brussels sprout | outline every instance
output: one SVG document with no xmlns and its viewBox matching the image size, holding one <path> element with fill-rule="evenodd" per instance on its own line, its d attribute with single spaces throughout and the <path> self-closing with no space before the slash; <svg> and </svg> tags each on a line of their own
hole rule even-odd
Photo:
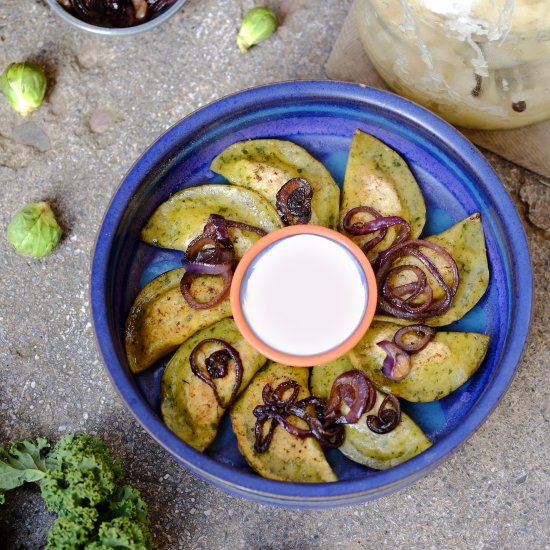
<svg viewBox="0 0 550 550">
<path fill-rule="evenodd" d="M 25 62 L 23 63 L 12 63 L 5 69 L 2 75 L 1 80 L 2 89 L 11 107 L 17 112 L 24 116 L 27 115 L 39 107 L 43 100 L 45 94 L 47 82 L 45 75 L 41 68 L 31 63 Z"/>
<path fill-rule="evenodd" d="M 37 203 L 31 203 L 22 208 L 14 215 L 7 228 L 7 237 L 9 242 L 17 252 L 23 255 L 37 257 L 44 256 L 52 252 L 58 243 L 61 237 L 62 231 L 56 220 L 55 215 L 47 203 L 42 201 Z"/>
<path fill-rule="evenodd" d="M 237 45 L 244 54 L 252 46 L 259 43 L 268 38 L 274 33 L 278 25 L 276 15 L 271 9 L 262 7 L 257 7 L 249 10 L 243 18 L 239 32 L 237 36 Z"/>
</svg>

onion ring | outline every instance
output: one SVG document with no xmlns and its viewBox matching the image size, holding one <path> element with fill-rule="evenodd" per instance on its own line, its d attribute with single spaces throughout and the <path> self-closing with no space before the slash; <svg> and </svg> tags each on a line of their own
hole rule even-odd
<svg viewBox="0 0 550 550">
<path fill-rule="evenodd" d="M 206 302 L 200 302 L 192 295 L 190 291 L 193 281 L 198 277 L 203 276 L 199 273 L 194 273 L 186 272 L 183 276 L 180 285 L 180 290 L 184 298 L 193 309 L 208 309 L 217 305 L 225 299 L 229 292 L 233 275 L 232 271 L 225 271 L 219 274 L 223 278 L 224 286 L 217 296 Z"/>
<path fill-rule="evenodd" d="M 376 400 L 376 392 L 371 382 L 364 373 L 358 370 L 352 370 L 339 375 L 333 382 L 329 398 L 324 409 L 324 415 L 326 419 L 337 424 L 352 424 L 356 423 L 364 412 L 372 409 Z M 342 405 L 345 405 L 350 409 L 346 414 L 342 413 Z"/>
<path fill-rule="evenodd" d="M 216 214 L 211 214 L 208 219 L 206 224 L 203 230 L 203 234 L 214 238 L 219 243 L 228 248 L 234 248 L 228 232 L 228 228 L 231 227 L 246 231 L 253 232 L 261 236 L 264 236 L 268 233 L 262 229 L 252 225 L 232 220 L 226 220 L 223 216 Z"/>
<path fill-rule="evenodd" d="M 252 412 L 257 419 L 255 426 L 255 440 L 254 447 L 257 453 L 267 452 L 277 425 L 281 425 L 288 433 L 302 439 L 308 437 L 315 437 L 320 444 L 327 447 L 336 447 L 341 445 L 344 439 L 343 426 L 326 421 L 323 415 L 325 404 L 323 400 L 317 397 L 309 397 L 296 402 L 300 386 L 296 381 L 291 380 L 280 383 L 274 390 L 268 383 L 264 386 L 262 393 L 263 405 L 257 405 Z M 288 416 L 295 416 L 307 422 L 308 428 L 299 428 L 287 420 Z M 264 428 L 268 420 L 271 421 L 266 434 Z M 314 406 L 315 415 L 306 409 Z M 289 390 L 293 391 L 285 398 Z"/>
<path fill-rule="evenodd" d="M 232 250 L 217 247 L 200 250 L 193 261 L 186 258 L 182 259 L 182 264 L 186 272 L 204 275 L 220 275 L 232 269 L 234 261 L 234 255 Z"/>
<path fill-rule="evenodd" d="M 228 294 L 233 274 L 233 267 L 235 263 L 235 255 L 232 242 L 228 231 L 228 227 L 234 227 L 254 232 L 262 236 L 266 234 L 262 229 L 244 223 L 227 220 L 221 215 L 211 214 L 208 219 L 203 229 L 203 233 L 191 241 L 187 248 L 185 257 L 182 262 L 186 272 L 182 278 L 180 286 L 182 294 L 189 305 L 195 309 L 208 309 L 220 303 Z M 208 302 L 201 302 L 192 296 L 190 289 L 193 281 L 200 275 L 222 276 L 224 282 L 224 286 L 219 294 Z"/>
<path fill-rule="evenodd" d="M 192 372 L 212 389 L 217 402 L 220 407 L 226 409 L 230 407 L 234 402 L 238 394 L 238 391 L 242 383 L 243 367 L 239 352 L 230 344 L 223 340 L 215 338 L 210 338 L 200 341 L 191 352 L 189 359 Z M 230 361 L 234 363 L 235 381 L 229 398 L 225 404 L 220 397 L 213 379 L 226 377 Z M 199 365 L 198 360 L 198 356 L 204 346 L 210 343 L 217 344 L 222 348 L 212 353 L 206 358 L 204 362 L 206 369 L 202 369 Z"/>
<path fill-rule="evenodd" d="M 398 318 L 415 319 L 423 319 L 443 314 L 451 307 L 459 282 L 458 268 L 453 258 L 443 247 L 426 240 L 415 239 L 402 242 L 393 245 L 378 256 L 373 266 L 375 270 L 377 283 L 380 290 L 378 304 L 381 310 Z M 426 268 L 444 292 L 444 296 L 436 300 L 433 299 L 433 289 L 429 286 L 425 273 L 418 266 L 408 265 L 392 267 L 393 262 L 405 255 L 411 255 L 417 258 Z M 451 268 L 453 279 L 449 286 L 431 260 L 418 249 L 421 247 L 429 248 L 444 258 Z M 410 283 L 392 288 L 392 281 L 395 276 L 403 271 L 412 271 L 417 277 L 416 283 Z M 412 301 L 424 295 L 424 301 L 418 304 Z M 407 298 L 402 298 L 408 294 L 410 294 Z"/>
<path fill-rule="evenodd" d="M 382 216 L 378 211 L 371 207 L 367 206 L 359 206 L 351 209 L 347 212 L 342 221 L 342 227 L 344 231 L 353 236 L 360 236 L 373 233 L 377 233 L 374 237 L 362 245 L 361 248 L 365 254 L 371 250 L 385 238 L 389 227 L 396 226 L 399 230 L 392 244 L 396 244 L 409 239 L 411 229 L 409 223 L 401 217 L 397 216 Z M 362 212 L 366 212 L 373 216 L 374 219 L 364 222 L 352 222 L 353 217 Z"/>
<path fill-rule="evenodd" d="M 266 231 L 253 225 L 247 224 L 243 222 L 239 222 L 231 220 L 227 220 L 228 227 L 232 227 L 237 228 L 244 231 L 254 232 L 261 236 L 265 236 L 267 233 Z"/>
<path fill-rule="evenodd" d="M 398 381 L 404 379 L 409 373 L 412 366 L 409 353 L 393 342 L 388 340 L 377 342 L 377 345 L 383 349 L 387 354 L 382 365 L 382 373 L 389 379 Z"/>
<path fill-rule="evenodd" d="M 411 354 L 416 353 L 424 349 L 435 335 L 435 329 L 425 325 L 417 324 L 404 327 L 398 330 L 394 335 L 392 341 L 384 340 L 376 343 L 387 353 L 382 366 L 382 372 L 389 379 L 398 381 L 404 379 L 409 373 L 412 367 Z M 405 338 L 412 333 L 415 333 L 416 339 L 412 341 L 406 341 Z"/>
<path fill-rule="evenodd" d="M 368 415 L 366 421 L 368 428 L 373 432 L 379 434 L 385 434 L 390 432 L 399 424 L 401 417 L 401 409 L 399 401 L 393 394 L 388 394 L 382 402 L 378 410 L 378 415 Z M 389 401 L 394 408 L 385 408 Z"/>
<path fill-rule="evenodd" d="M 292 178 L 285 183 L 279 190 L 276 195 L 276 206 L 278 214 L 286 225 L 307 224 L 311 218 L 311 203 L 313 195 L 313 191 L 311 186 L 308 181 L 303 178 Z"/>
<path fill-rule="evenodd" d="M 211 239 L 224 247 L 233 249 L 233 245 L 228 232 L 228 225 L 227 221 L 223 216 L 215 214 L 211 214 L 208 219 L 203 229 L 203 236 Z"/>
<path fill-rule="evenodd" d="M 425 325 L 418 324 L 406 326 L 400 329 L 394 334 L 393 342 L 406 352 L 411 353 L 415 353 L 420 351 L 425 348 L 435 335 L 435 329 Z M 405 341 L 405 337 L 411 333 L 414 333 L 417 337 L 417 341 L 409 342 Z"/>
</svg>

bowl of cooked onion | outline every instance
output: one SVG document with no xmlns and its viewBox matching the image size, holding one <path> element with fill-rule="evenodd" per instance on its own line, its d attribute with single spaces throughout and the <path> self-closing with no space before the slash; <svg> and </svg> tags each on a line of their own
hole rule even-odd
<svg viewBox="0 0 550 550">
<path fill-rule="evenodd" d="M 262 503 L 305 509 L 356 504 L 388 494 L 431 472 L 478 429 L 503 396 L 518 365 L 527 335 L 531 315 L 532 277 L 525 236 L 520 219 L 503 185 L 477 149 L 451 126 L 422 107 L 393 94 L 350 83 L 303 81 L 275 84 L 239 92 L 201 108 L 161 135 L 130 169 L 112 199 L 97 237 L 91 272 L 91 302 L 96 339 L 108 373 L 126 405 L 148 433 L 186 469 L 226 491 Z M 270 233 L 298 223 L 326 227 L 355 243 L 371 264 L 377 287 L 376 314 L 354 347 L 327 363 L 298 366 L 270 360 L 243 337 L 233 317 L 230 289 L 241 258 Z M 301 300 L 316 284 L 315 257 L 311 259 L 313 275 L 292 277 L 294 259 L 281 257 L 288 265 L 283 284 L 273 286 L 274 299 L 256 304 L 264 319 L 273 311 L 292 327 L 290 334 L 299 344 L 310 310 L 323 305 Z M 327 295 L 344 282 L 336 277 L 325 285 Z M 475 445 L 489 444 L 478 438 Z"/>
<path fill-rule="evenodd" d="M 98 34 L 114 36 L 126 36 L 141 33 L 156 27 L 171 17 L 182 7 L 186 0 L 47 0 L 52 10 L 70 24 L 82 30 Z"/>
</svg>

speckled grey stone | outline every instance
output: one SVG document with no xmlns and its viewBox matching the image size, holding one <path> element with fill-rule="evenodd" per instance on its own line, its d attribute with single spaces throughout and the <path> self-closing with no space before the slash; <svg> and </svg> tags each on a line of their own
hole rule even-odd
<svg viewBox="0 0 550 550">
<path fill-rule="evenodd" d="M 542 232 L 530 224 L 520 194 L 523 186 L 537 185 L 538 177 L 487 152 L 486 156 L 511 194 L 525 223 L 535 271 L 535 295 L 533 325 L 523 360 L 507 394 L 482 428 L 454 455 L 431 474 L 406 489 L 364 505 L 326 511 L 296 511 L 263 506 L 225 494 L 181 468 L 138 425 L 112 387 L 96 350 L 90 317 L 88 286 L 90 260 L 95 236 L 108 202 L 128 168 L 156 137 L 194 109 L 231 92 L 261 84 L 292 79 L 325 78 L 323 68 L 352 0 L 273 0 L 266 3 L 282 14 L 281 30 L 243 56 L 235 46 L 235 36 L 243 11 L 259 2 L 244 0 L 188 0 L 183 9 L 166 24 L 148 33 L 124 39 L 91 36 L 69 26 L 55 16 L 41 0 L 1 0 L 0 5 L 0 65 L 31 58 L 46 67 L 52 86 L 43 105 L 28 118 L 48 134 L 52 147 L 44 152 L 12 141 L 14 128 L 24 121 L 0 98 L 0 445 L 14 438 L 43 435 L 55 442 L 62 434 L 80 430 L 101 436 L 123 461 L 128 481 L 141 489 L 150 506 L 155 543 L 158 550 L 197 549 L 329 549 L 398 548 L 447 549 L 544 548 L 550 539 L 548 518 L 549 486 L 549 339 L 550 247 Z M 50 257 L 34 260 L 15 255 L 3 236 L 10 216 L 24 204 L 36 200 L 50 201 L 64 229 L 64 240 Z M 7 504 L 0 509 L 0 549 L 41 549 L 53 518 L 44 508 L 35 487 L 8 494 Z M 102 135 L 92 132 L 89 125 L 90 116 L 99 109 L 109 109 L 116 123 Z"/>
<path fill-rule="evenodd" d="M 104 109 L 99 109 L 90 115 L 89 125 L 92 132 L 99 133 L 103 133 L 107 131 L 112 125 L 114 121 L 112 113 L 108 110 Z"/>
<path fill-rule="evenodd" d="M 17 143 L 34 147 L 40 151 L 44 152 L 50 149 L 50 140 L 44 131 L 33 122 L 25 122 L 16 126 L 14 132 L 14 138 Z"/>
<path fill-rule="evenodd" d="M 529 220 L 536 226 L 543 230 L 550 237 L 550 181 L 542 177 L 539 180 L 535 180 L 522 186 L 520 193 L 520 197 L 527 205 Z"/>
</svg>

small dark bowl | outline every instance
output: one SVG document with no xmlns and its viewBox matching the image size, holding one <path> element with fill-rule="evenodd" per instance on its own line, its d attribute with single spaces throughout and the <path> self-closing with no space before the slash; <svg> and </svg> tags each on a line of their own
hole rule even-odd
<svg viewBox="0 0 550 550">
<path fill-rule="evenodd" d="M 91 274 L 91 297 L 94 325 L 101 353 L 115 387 L 139 422 L 178 462 L 202 478 L 234 494 L 264 503 L 291 507 L 314 508 L 354 504 L 385 495 L 429 473 L 478 428 L 501 399 L 517 367 L 528 332 L 532 297 L 532 276 L 526 240 L 520 219 L 504 187 L 476 148 L 447 123 L 417 105 L 392 94 L 348 83 L 304 81 L 271 85 L 231 95 L 193 113 L 160 137 L 137 161 L 122 182 L 107 211 L 97 239 Z M 483 365 L 468 382 L 444 399 L 430 403 L 402 403 L 405 408 L 433 442 L 433 447 L 403 464 L 386 471 L 375 471 L 347 460 L 336 450 L 326 455 L 341 481 L 322 484 L 286 483 L 265 479 L 252 472 L 238 451 L 230 423 L 226 417 L 214 442 L 203 455 L 185 444 L 164 425 L 159 413 L 159 382 L 164 363 L 136 376 L 129 371 L 124 349 L 124 320 L 138 291 L 151 277 L 178 265 L 182 254 L 155 248 L 139 241 L 139 230 L 160 203 L 185 186 L 225 181 L 209 170 L 210 161 L 228 145 L 238 140 L 265 137 L 289 139 L 303 146 L 329 169 L 338 183 L 342 183 L 350 143 L 356 127 L 375 135 L 405 157 L 425 196 L 428 214 L 424 235 L 437 233 L 475 212 L 481 212 L 490 268 L 490 286 L 478 305 L 449 330 L 486 332 L 492 339 Z"/>
<path fill-rule="evenodd" d="M 178 0 L 170 7 L 160 12 L 152 18 L 138 25 L 122 28 L 101 26 L 86 22 L 73 15 L 66 10 L 55 0 L 46 0 L 53 11 L 68 23 L 82 30 L 98 34 L 112 36 L 128 36 L 138 34 L 154 28 L 161 24 L 170 18 L 185 4 L 186 0 Z"/>
</svg>

